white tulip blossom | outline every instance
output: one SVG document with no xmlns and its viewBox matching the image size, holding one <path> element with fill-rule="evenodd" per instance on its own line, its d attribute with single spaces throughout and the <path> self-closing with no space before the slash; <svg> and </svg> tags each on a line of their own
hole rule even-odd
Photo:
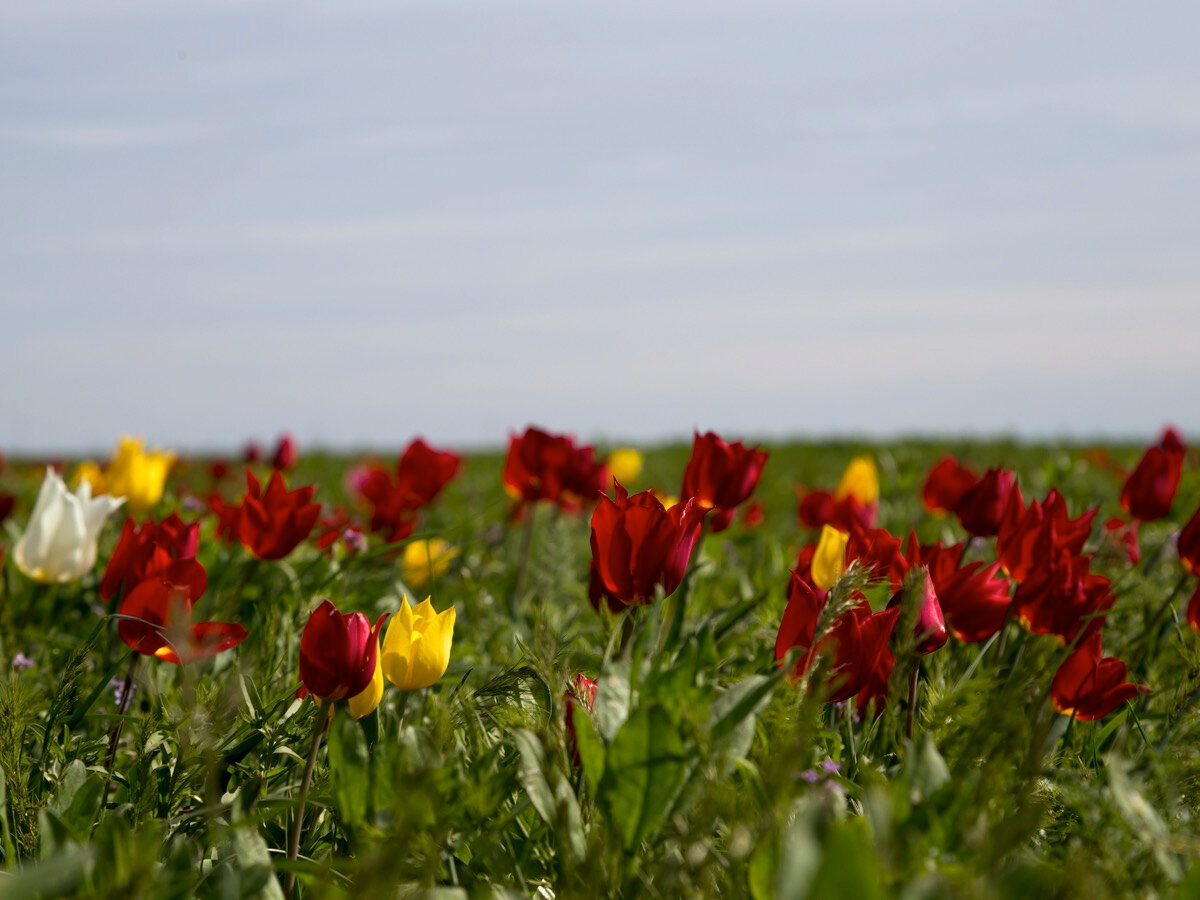
<svg viewBox="0 0 1200 900">
<path fill-rule="evenodd" d="M 24 534 L 14 547 L 13 557 L 19 569 L 30 578 L 43 583 L 64 583 L 79 579 L 91 569 L 96 561 L 98 536 L 106 520 L 125 500 L 105 495 L 92 499 L 90 483 L 82 481 L 74 494 L 67 489 L 63 479 L 48 468 Z"/>
</svg>

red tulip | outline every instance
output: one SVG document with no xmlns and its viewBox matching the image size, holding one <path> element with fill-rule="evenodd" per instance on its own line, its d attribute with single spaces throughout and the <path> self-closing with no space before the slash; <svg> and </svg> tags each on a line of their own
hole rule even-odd
<svg viewBox="0 0 1200 900">
<path fill-rule="evenodd" d="M 763 505 L 760 500 L 754 499 L 745 508 L 742 517 L 742 524 L 747 528 L 758 528 L 764 523 L 765 517 Z"/>
<path fill-rule="evenodd" d="M 1061 552 L 1079 556 L 1089 535 L 1098 508 L 1091 509 L 1074 520 L 1070 519 L 1065 499 L 1056 489 L 1051 489 L 1043 503 L 1033 500 L 1027 509 L 1019 490 L 1015 485 L 1009 493 L 996 541 L 997 557 L 1010 576 L 1017 581 L 1022 581 L 1035 569 L 1046 565 Z"/>
<path fill-rule="evenodd" d="M 1152 521 L 1166 517 L 1169 513 L 1181 476 L 1185 452 L 1185 447 L 1178 433 L 1173 428 L 1167 428 L 1157 445 L 1149 447 L 1123 486 L 1120 497 L 1120 504 L 1130 516 L 1141 521 Z"/>
<path fill-rule="evenodd" d="M 936 513 L 955 513 L 964 495 L 981 480 L 974 472 L 960 465 L 952 455 L 947 455 L 934 465 L 927 476 L 922 489 L 922 503 L 928 511 Z"/>
<path fill-rule="evenodd" d="M 351 489 L 362 496 L 371 507 L 369 526 L 371 531 L 385 535 L 390 544 L 411 536 L 416 527 L 419 510 L 433 501 L 459 470 L 462 459 L 452 452 L 435 450 L 418 437 L 405 450 L 397 464 L 395 478 L 385 467 L 374 465 L 357 469 L 351 479 Z"/>
<path fill-rule="evenodd" d="M 1011 604 L 1009 583 L 998 576 L 999 562 L 988 565 L 978 561 L 960 567 L 965 547 L 964 542 L 945 547 L 941 543 L 925 546 L 918 545 L 915 534 L 910 532 L 906 555 L 910 565 L 923 565 L 927 568 L 950 632 L 957 639 L 967 643 L 975 643 L 986 639 L 999 631 L 1007 620 Z"/>
<path fill-rule="evenodd" d="M 1119 517 L 1113 516 L 1108 519 L 1104 526 L 1104 533 L 1125 555 L 1130 564 L 1135 565 L 1141 560 L 1141 553 L 1138 538 L 1137 519 L 1127 522 Z"/>
<path fill-rule="evenodd" d="M 0 493 L 0 523 L 3 523 L 11 514 L 15 507 L 16 499 L 15 495 Z"/>
<path fill-rule="evenodd" d="M 1035 571 L 1018 586 L 1013 597 L 1013 610 L 1018 620 L 1030 633 L 1054 635 L 1063 646 L 1069 643 L 1082 631 L 1087 635 L 1099 630 L 1105 620 L 1103 615 L 1115 601 L 1109 579 L 1089 572 L 1090 558 L 1061 554 L 1057 560 Z"/>
<path fill-rule="evenodd" d="M 339 700 L 352 698 L 363 692 L 373 680 L 379 648 L 379 633 L 387 614 L 382 614 L 373 627 L 365 615 L 360 612 L 343 615 L 331 601 L 326 598 L 311 614 L 301 637 L 299 670 L 304 689 L 319 699 Z"/>
<path fill-rule="evenodd" d="M 298 455 L 295 440 L 291 434 L 285 433 L 280 436 L 272 457 L 272 465 L 275 470 L 286 470 L 295 465 Z"/>
<path fill-rule="evenodd" d="M 660 587 L 665 596 L 673 593 L 682 580 L 707 512 L 692 501 L 677 504 L 668 510 L 649 490 L 630 496 L 619 483 L 614 482 L 614 500 L 602 495 L 591 519 L 592 566 L 604 594 L 623 605 L 641 605 L 653 602 Z"/>
<path fill-rule="evenodd" d="M 799 521 L 807 527 L 817 529 L 827 524 L 843 531 L 849 532 L 856 528 L 870 528 L 874 523 L 878 508 L 877 502 L 864 505 L 851 493 L 837 500 L 832 492 L 821 490 L 806 491 L 802 488 L 797 488 L 799 499 L 797 513 Z"/>
<path fill-rule="evenodd" d="M 919 605 L 916 621 L 914 627 L 914 635 L 917 641 L 916 652 L 923 655 L 936 651 L 947 643 L 948 635 L 942 608 L 935 587 L 934 581 L 927 571 L 917 571 L 921 581 Z M 901 603 L 901 594 L 897 593 L 889 605 Z"/>
<path fill-rule="evenodd" d="M 709 526 L 714 533 L 724 530 L 732 520 L 736 507 L 748 499 L 755 489 L 768 456 L 767 452 L 747 447 L 741 442 L 728 443 L 712 432 L 701 435 L 696 431 L 691 455 L 684 472 L 681 493 L 682 499 L 694 498 L 699 506 L 716 510 Z"/>
<path fill-rule="evenodd" d="M 1200 573 L 1200 509 L 1199 507 L 1181 531 L 1178 538 L 1177 547 L 1178 556 L 1185 569 L 1190 573 L 1195 574 Z"/>
<path fill-rule="evenodd" d="M 288 492 L 279 469 L 273 472 L 264 493 L 253 473 L 246 470 L 248 490 L 242 504 L 237 524 L 239 540 L 257 557 L 264 560 L 278 560 L 284 558 L 310 534 L 320 514 L 321 506 L 311 502 L 316 488 L 309 486 Z"/>
<path fill-rule="evenodd" d="M 857 527 L 850 531 L 845 554 L 845 562 L 847 566 L 856 560 L 869 567 L 871 580 L 888 579 L 893 590 L 898 590 L 909 568 L 909 564 L 902 551 L 900 540 L 889 533 L 886 529 L 879 528 L 865 529 Z"/>
<path fill-rule="evenodd" d="M 837 647 L 828 679 L 832 691 L 826 699 L 830 702 L 841 702 L 857 695 L 856 704 L 859 709 L 865 709 L 869 700 L 886 698 L 887 682 L 894 664 L 894 657 L 888 644 L 900 612 L 899 607 L 873 614 L 865 602 L 838 618 L 830 633 L 818 646 L 818 654 L 827 640 Z"/>
<path fill-rule="evenodd" d="M 1188 625 L 1195 631 L 1200 633 L 1200 582 L 1188 602 L 1186 614 Z"/>
<path fill-rule="evenodd" d="M 199 541 L 199 522 L 186 523 L 173 513 L 157 525 L 151 517 L 139 527 L 131 516 L 125 520 L 120 537 L 106 568 L 100 586 L 100 595 L 105 600 L 111 600 L 122 588 L 136 585 L 152 574 L 160 573 L 174 560 L 195 558 Z"/>
<path fill-rule="evenodd" d="M 164 570 L 150 576 L 135 586 L 124 598 L 119 609 L 118 634 L 134 651 L 176 664 L 184 664 L 219 653 L 240 643 L 247 634 L 241 624 L 221 622 L 190 623 L 191 608 L 207 586 L 207 575 L 202 565 L 193 558 L 172 561 Z"/>
<path fill-rule="evenodd" d="M 1013 471 L 994 468 L 988 470 L 977 483 L 963 494 L 955 510 L 963 527 L 969 534 L 982 537 L 997 535 L 1007 501 L 1014 484 Z"/>
<path fill-rule="evenodd" d="M 870 700 L 885 697 L 887 682 L 895 661 L 888 644 L 900 611 L 899 607 L 873 614 L 865 600 L 839 617 L 820 640 L 816 640 L 816 630 L 826 602 L 796 573 L 792 572 L 788 601 L 776 640 L 775 655 L 780 665 L 793 646 L 803 651 L 789 676 L 797 680 L 808 671 L 817 656 L 832 652 L 833 657 L 827 683 L 830 689 L 828 702 L 840 702 L 858 694 L 858 708 L 864 709 Z"/>
<path fill-rule="evenodd" d="M 1098 630 L 1083 640 L 1058 669 L 1051 684 L 1051 698 L 1056 709 L 1064 715 L 1072 715 L 1081 721 L 1091 721 L 1108 715 L 1123 703 L 1150 689 L 1145 685 L 1125 682 L 1127 665 L 1116 657 L 1102 657 L 1102 639 Z"/>
<path fill-rule="evenodd" d="M 607 486 L 607 465 L 602 461 L 597 461 L 594 448 L 587 445 L 577 446 L 572 436 L 552 434 L 530 426 L 521 436 L 511 435 L 503 475 L 505 487 L 520 503 L 519 509 L 531 502 L 548 500 L 569 511 L 575 511 L 597 499 Z"/>
<path fill-rule="evenodd" d="M 431 503 L 458 473 L 462 464 L 462 458 L 452 452 L 435 450 L 419 437 L 412 441 L 404 451 L 397 464 L 397 482 L 411 509 L 418 509 Z"/>
</svg>

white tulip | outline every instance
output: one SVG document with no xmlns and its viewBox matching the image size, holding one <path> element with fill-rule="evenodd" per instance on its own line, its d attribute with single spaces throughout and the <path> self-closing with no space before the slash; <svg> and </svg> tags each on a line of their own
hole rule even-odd
<svg viewBox="0 0 1200 900">
<path fill-rule="evenodd" d="M 84 479 L 74 494 L 68 491 L 64 482 L 52 469 L 47 469 L 36 503 L 24 533 L 14 547 L 13 558 L 20 570 L 34 580 L 45 583 L 63 583 L 79 579 L 91 569 L 96 561 L 98 536 L 107 518 L 125 501 L 108 495 L 92 498 L 90 484 Z"/>
</svg>

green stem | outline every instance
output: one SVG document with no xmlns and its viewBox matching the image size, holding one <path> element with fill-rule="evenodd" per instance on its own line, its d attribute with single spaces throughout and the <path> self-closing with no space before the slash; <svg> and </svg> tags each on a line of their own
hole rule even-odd
<svg viewBox="0 0 1200 900">
<path fill-rule="evenodd" d="M 918 656 L 913 661 L 909 678 L 908 703 L 906 713 L 906 726 L 905 730 L 906 738 L 911 742 L 913 734 L 914 717 L 916 698 L 919 680 L 920 660 Z"/>
<path fill-rule="evenodd" d="M 517 604 L 524 586 L 530 558 L 534 532 L 536 512 L 537 508 L 536 503 L 529 503 L 527 507 L 517 572 L 510 600 L 510 610 L 515 621 L 516 618 Z"/>
<path fill-rule="evenodd" d="M 299 801 L 289 839 L 288 860 L 294 863 L 298 857 L 307 796 L 311 781 L 319 748 L 332 703 L 328 697 L 322 700 L 314 725 L 313 735 L 299 791 Z M 293 870 L 285 874 L 284 887 L 285 895 L 293 896 L 295 887 L 295 874 Z"/>
</svg>

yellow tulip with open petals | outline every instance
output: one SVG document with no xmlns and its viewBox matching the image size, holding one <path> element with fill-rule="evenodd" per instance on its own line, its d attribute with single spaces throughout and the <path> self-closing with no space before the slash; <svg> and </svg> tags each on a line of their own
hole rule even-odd
<svg viewBox="0 0 1200 900">
<path fill-rule="evenodd" d="M 437 614 L 428 597 L 414 609 L 404 596 L 398 612 L 391 618 L 382 645 L 382 670 L 385 677 L 401 690 L 412 691 L 430 686 L 442 677 L 449 663 L 456 613 L 453 606 Z"/>
</svg>

